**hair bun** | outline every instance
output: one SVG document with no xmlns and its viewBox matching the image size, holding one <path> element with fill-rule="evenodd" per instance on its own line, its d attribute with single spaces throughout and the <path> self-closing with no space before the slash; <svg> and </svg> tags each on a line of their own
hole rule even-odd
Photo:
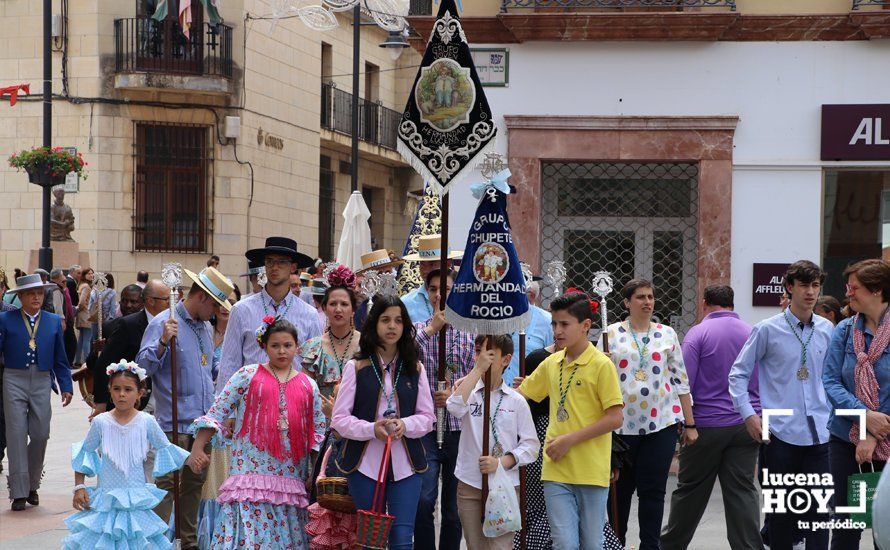
<svg viewBox="0 0 890 550">
<path fill-rule="evenodd" d="M 337 265 L 328 275 L 327 279 L 330 287 L 333 288 L 345 288 L 354 291 L 356 287 L 356 279 L 355 275 L 351 269 L 344 265 Z"/>
</svg>

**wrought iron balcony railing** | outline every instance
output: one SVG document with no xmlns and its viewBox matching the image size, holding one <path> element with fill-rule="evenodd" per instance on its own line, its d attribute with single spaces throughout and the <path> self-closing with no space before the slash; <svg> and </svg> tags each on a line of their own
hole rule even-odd
<svg viewBox="0 0 890 550">
<path fill-rule="evenodd" d="M 363 141 L 393 150 L 397 148 L 397 134 L 401 113 L 365 99 L 359 99 L 359 132 L 358 137 Z M 323 84 L 321 92 L 321 127 L 346 135 L 352 135 L 352 94 L 338 89 L 330 84 Z"/>
<path fill-rule="evenodd" d="M 409 16 L 425 16 L 434 15 L 433 13 L 432 0 L 410 0 L 409 9 Z"/>
<path fill-rule="evenodd" d="M 678 9 L 685 8 L 728 8 L 732 11 L 736 10 L 735 0 L 502 0 L 501 11 L 506 12 L 512 9 L 539 9 L 580 10 L 589 9 L 602 10 L 628 8 Z"/>
<path fill-rule="evenodd" d="M 890 8 L 890 0 L 853 0 L 852 5 L 852 10 L 857 10 L 861 7 L 868 6 L 882 6 L 886 8 Z"/>
<path fill-rule="evenodd" d="M 233 60 L 232 27 L 222 24 L 203 23 L 192 28 L 187 38 L 176 20 L 170 19 L 156 21 L 147 16 L 115 20 L 115 32 L 116 72 L 145 72 L 215 76 L 231 78 L 233 73 Z"/>
</svg>

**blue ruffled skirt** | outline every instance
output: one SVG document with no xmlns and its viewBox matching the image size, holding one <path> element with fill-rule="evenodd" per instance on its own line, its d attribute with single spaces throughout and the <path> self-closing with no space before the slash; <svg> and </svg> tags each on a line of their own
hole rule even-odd
<svg viewBox="0 0 890 550">
<path fill-rule="evenodd" d="M 90 509 L 78 512 L 67 518 L 65 522 L 71 533 L 63 542 L 63 547 L 67 549 L 98 549 L 103 550 L 162 549 L 171 548 L 171 543 L 166 539 L 167 524 L 153 512 L 153 508 L 162 500 L 166 492 L 147 482 L 144 487 L 105 489 L 94 487 L 86 488 L 90 501 Z"/>
</svg>

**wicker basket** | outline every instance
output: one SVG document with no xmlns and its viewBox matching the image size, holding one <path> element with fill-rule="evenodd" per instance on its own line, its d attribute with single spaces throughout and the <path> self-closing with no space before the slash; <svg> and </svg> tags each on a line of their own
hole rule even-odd
<svg viewBox="0 0 890 550">
<path fill-rule="evenodd" d="M 318 504 L 326 509 L 338 512 L 347 513 L 355 513 L 356 509 L 352 498 L 349 492 L 347 479 L 343 477 L 325 477 L 324 473 L 326 470 L 329 459 L 333 449 L 330 445 L 326 450 L 320 468 L 320 472 L 316 482 L 316 496 Z"/>
<path fill-rule="evenodd" d="M 385 500 L 386 478 L 388 470 L 392 440 L 388 436 L 372 502 L 371 510 L 358 510 L 357 515 L 357 545 L 368 548 L 383 550 L 387 548 L 389 533 L 395 517 L 385 513 Z"/>
</svg>

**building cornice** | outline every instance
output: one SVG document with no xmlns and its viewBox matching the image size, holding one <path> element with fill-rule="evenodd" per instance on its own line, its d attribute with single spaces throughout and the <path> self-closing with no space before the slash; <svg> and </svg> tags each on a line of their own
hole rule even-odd
<svg viewBox="0 0 890 550">
<path fill-rule="evenodd" d="M 505 44 L 532 41 L 827 41 L 845 41 L 890 38 L 890 12 L 883 10 L 872 12 L 857 12 L 833 14 L 796 14 L 782 15 L 742 14 L 730 12 L 705 13 L 699 12 L 638 13 L 503 13 L 486 17 L 463 17 L 461 21 L 468 40 L 474 44 Z M 414 47 L 422 52 L 435 21 L 432 16 L 413 16 L 408 20 L 421 37 L 413 40 Z"/>
<path fill-rule="evenodd" d="M 683 130 L 706 131 L 734 131 L 739 121 L 739 116 L 583 116 L 523 115 L 503 115 L 508 130 L 619 130 L 672 131 Z"/>
</svg>

